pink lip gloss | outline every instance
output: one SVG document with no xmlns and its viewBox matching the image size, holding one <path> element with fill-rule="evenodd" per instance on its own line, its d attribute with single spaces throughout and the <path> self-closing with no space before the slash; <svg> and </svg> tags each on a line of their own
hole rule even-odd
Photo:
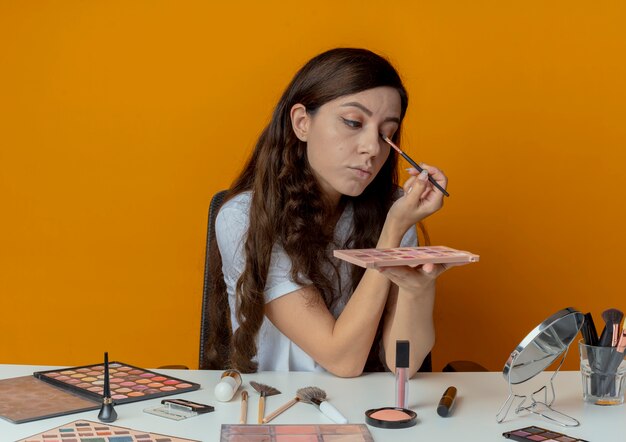
<svg viewBox="0 0 626 442">
<path fill-rule="evenodd" d="M 409 365 L 410 343 L 406 340 L 398 340 L 396 343 L 396 407 L 401 408 L 407 408 L 408 396 L 408 369 Z"/>
</svg>

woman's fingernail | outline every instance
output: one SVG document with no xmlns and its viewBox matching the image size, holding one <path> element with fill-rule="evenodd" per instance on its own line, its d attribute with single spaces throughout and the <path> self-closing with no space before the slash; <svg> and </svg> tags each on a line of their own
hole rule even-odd
<svg viewBox="0 0 626 442">
<path fill-rule="evenodd" d="M 428 179 L 428 172 L 426 170 L 422 170 L 418 176 L 418 179 L 422 181 L 427 181 Z"/>
<path fill-rule="evenodd" d="M 411 193 L 411 192 L 413 188 L 412 186 L 407 190 L 407 194 Z"/>
</svg>

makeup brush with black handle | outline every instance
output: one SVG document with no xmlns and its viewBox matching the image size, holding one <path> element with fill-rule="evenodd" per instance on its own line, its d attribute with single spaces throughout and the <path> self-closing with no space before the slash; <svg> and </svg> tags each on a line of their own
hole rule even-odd
<svg viewBox="0 0 626 442">
<path fill-rule="evenodd" d="M 598 345 L 603 347 L 616 346 L 619 338 L 620 330 L 620 325 L 624 315 L 619 309 L 608 309 L 603 312 L 602 315 L 606 325 L 600 337 Z"/>
<path fill-rule="evenodd" d="M 599 339 L 598 346 L 603 347 L 616 347 L 620 336 L 620 327 L 623 316 L 623 312 L 617 309 L 612 308 L 606 310 L 602 313 L 602 317 L 605 322 L 605 327 Z M 611 384 L 611 376 L 600 375 L 599 380 L 599 395 L 605 395 L 610 394 Z M 607 357 L 596 358 L 595 362 L 599 372 L 606 372 L 615 356 L 610 353 L 604 353 L 610 355 Z"/>
</svg>

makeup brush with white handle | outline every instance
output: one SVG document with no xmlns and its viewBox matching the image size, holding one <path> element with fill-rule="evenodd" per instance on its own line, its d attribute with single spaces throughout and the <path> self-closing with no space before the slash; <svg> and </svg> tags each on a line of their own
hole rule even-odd
<svg viewBox="0 0 626 442">
<path fill-rule="evenodd" d="M 330 419 L 335 422 L 341 424 L 345 424 L 349 421 L 331 404 L 326 399 L 326 392 L 318 387 L 305 387 L 297 390 L 297 398 L 302 402 L 309 403 L 317 406 L 320 411 Z"/>
</svg>

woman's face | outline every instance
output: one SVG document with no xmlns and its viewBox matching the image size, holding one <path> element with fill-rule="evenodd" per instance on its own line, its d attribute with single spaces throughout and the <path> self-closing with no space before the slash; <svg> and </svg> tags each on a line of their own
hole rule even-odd
<svg viewBox="0 0 626 442">
<path fill-rule="evenodd" d="M 307 143 L 307 152 L 309 164 L 323 191 L 333 202 L 338 203 L 340 195 L 359 196 L 373 180 L 385 162 L 390 152 L 390 147 L 381 139 L 380 134 L 386 135 L 391 139 L 400 126 L 401 102 L 399 93 L 392 87 L 378 87 L 353 94 L 340 97 L 324 104 L 312 115 L 308 114 L 302 105 L 295 105 L 292 109 L 292 121 L 294 130 L 299 138 Z"/>
</svg>

